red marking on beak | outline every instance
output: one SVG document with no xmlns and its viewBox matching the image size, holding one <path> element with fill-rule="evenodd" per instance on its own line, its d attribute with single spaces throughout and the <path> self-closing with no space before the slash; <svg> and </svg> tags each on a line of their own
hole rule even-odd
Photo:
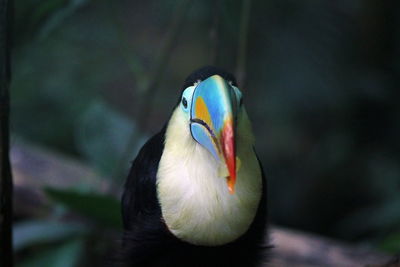
<svg viewBox="0 0 400 267">
<path fill-rule="evenodd" d="M 227 178 L 228 191 L 232 194 L 235 192 L 236 174 L 236 160 L 235 141 L 234 128 L 232 119 L 228 119 L 225 123 L 222 131 L 221 138 L 222 149 L 226 165 L 228 169 L 229 175 Z"/>
</svg>

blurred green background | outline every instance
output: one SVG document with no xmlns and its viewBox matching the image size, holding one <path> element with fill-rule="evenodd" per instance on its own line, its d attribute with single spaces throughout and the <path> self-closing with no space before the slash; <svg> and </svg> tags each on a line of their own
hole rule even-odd
<svg viewBox="0 0 400 267">
<path fill-rule="evenodd" d="M 243 7 L 242 0 L 197 1 L 183 0 L 149 1 L 73 0 L 15 0 L 15 7 L 11 127 L 14 143 L 29 143 L 57 152 L 91 167 L 106 189 L 78 183 L 65 189 L 53 184 L 44 188 L 48 202 L 44 213 L 18 217 L 14 230 L 18 264 L 22 266 L 77 266 L 97 262 L 110 252 L 110 245 L 120 234 L 119 197 L 130 163 L 145 140 L 162 128 L 177 100 L 183 80 L 193 70 L 204 65 L 214 64 L 232 72 L 237 71 L 240 42 L 246 41 L 243 83 L 239 85 L 244 94 L 244 103 L 252 120 L 257 142 L 256 147 L 268 178 L 271 221 L 275 224 L 312 232 L 343 240 L 370 245 L 388 252 L 400 252 L 400 107 L 400 2 L 363 0 L 339 1 L 252 0 L 245 36 L 240 31 Z"/>
</svg>

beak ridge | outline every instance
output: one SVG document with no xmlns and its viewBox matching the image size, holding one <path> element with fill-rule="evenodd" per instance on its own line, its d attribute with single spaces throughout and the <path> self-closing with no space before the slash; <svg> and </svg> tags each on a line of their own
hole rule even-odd
<svg viewBox="0 0 400 267">
<path fill-rule="evenodd" d="M 237 107 L 235 106 L 237 102 L 231 87 L 220 75 L 214 75 L 198 84 L 194 92 L 191 114 L 191 124 L 190 126 L 192 137 L 212 154 L 216 160 L 223 161 L 228 171 L 227 184 L 229 192 L 233 194 L 235 189 L 236 177 L 236 146 L 235 141 L 236 129 L 235 120 Z"/>
</svg>

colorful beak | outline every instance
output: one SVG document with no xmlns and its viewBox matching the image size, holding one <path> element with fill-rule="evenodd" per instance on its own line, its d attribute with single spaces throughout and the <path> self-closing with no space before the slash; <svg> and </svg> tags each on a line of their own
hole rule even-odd
<svg viewBox="0 0 400 267">
<path fill-rule="evenodd" d="M 236 181 L 236 155 L 235 134 L 236 130 L 235 122 L 237 107 L 237 103 L 233 89 L 223 78 L 218 75 L 214 75 L 199 83 L 195 89 L 193 96 L 191 112 L 191 122 L 190 127 L 192 136 L 195 140 L 209 151 L 213 155 L 215 159 L 222 162 L 224 168 L 227 169 L 227 181 L 229 192 L 233 194 Z"/>
</svg>

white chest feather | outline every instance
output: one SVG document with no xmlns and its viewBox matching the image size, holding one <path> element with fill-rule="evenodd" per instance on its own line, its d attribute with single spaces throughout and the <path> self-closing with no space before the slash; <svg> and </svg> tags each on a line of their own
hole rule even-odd
<svg viewBox="0 0 400 267">
<path fill-rule="evenodd" d="M 157 178 L 157 186 L 158 196 L 162 211 L 163 218 L 170 231 L 180 239 L 193 244 L 211 246 L 226 244 L 238 238 L 247 231 L 255 216 L 261 196 L 262 181 L 260 168 L 253 149 L 253 140 L 246 114 L 244 114 L 238 124 L 237 147 L 237 154 L 241 161 L 241 166 L 237 175 L 237 181 L 234 194 L 229 193 L 225 177 L 218 177 L 218 163 L 207 150 L 193 140 L 181 112 L 178 108 L 174 113 L 167 129 L 164 151 L 160 160 Z"/>
</svg>

